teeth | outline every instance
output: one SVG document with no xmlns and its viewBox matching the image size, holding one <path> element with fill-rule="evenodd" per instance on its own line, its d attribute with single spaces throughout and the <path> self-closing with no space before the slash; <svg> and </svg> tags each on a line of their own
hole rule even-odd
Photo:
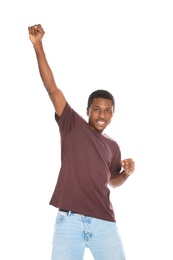
<svg viewBox="0 0 173 260">
<path fill-rule="evenodd" d="M 102 121 L 98 121 L 99 126 L 100 125 L 103 125 L 105 123 Z"/>
</svg>

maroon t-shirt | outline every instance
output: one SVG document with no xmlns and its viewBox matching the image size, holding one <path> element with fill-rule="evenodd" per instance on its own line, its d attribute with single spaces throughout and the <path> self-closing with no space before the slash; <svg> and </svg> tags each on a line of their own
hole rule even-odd
<svg viewBox="0 0 173 260">
<path fill-rule="evenodd" d="M 115 222 L 115 217 L 113 208 L 109 198 L 110 192 L 108 185 L 110 178 L 115 176 L 120 173 L 121 167 L 120 161 L 121 159 L 121 155 L 119 147 L 117 143 L 106 135 L 92 129 L 86 121 L 72 109 L 68 103 L 67 103 L 63 112 L 60 118 L 55 113 L 55 118 L 58 124 L 61 137 L 61 166 L 56 186 L 50 202 L 50 204 L 58 208 L 76 212 L 88 216 Z"/>
</svg>

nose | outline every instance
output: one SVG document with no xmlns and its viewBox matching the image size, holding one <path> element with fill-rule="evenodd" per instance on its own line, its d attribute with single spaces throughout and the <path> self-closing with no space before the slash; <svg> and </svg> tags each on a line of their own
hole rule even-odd
<svg viewBox="0 0 173 260">
<path fill-rule="evenodd" d="M 99 113 L 99 118 L 101 118 L 101 119 L 105 118 L 105 114 L 103 110 L 102 112 L 101 109 Z"/>
</svg>

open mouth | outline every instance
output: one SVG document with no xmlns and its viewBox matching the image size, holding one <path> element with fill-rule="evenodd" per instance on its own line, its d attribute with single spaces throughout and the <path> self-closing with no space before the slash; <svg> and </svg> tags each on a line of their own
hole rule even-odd
<svg viewBox="0 0 173 260">
<path fill-rule="evenodd" d="M 99 126 L 102 126 L 106 124 L 106 123 L 107 122 L 98 120 L 97 123 Z"/>
</svg>

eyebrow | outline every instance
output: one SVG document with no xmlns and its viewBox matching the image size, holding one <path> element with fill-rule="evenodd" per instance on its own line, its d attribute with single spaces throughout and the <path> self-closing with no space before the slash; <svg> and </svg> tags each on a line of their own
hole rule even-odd
<svg viewBox="0 0 173 260">
<path fill-rule="evenodd" d="M 101 107 L 97 105 L 93 106 L 95 108 L 103 108 Z M 110 107 L 105 107 L 105 109 L 112 109 L 113 107 L 114 106 Z"/>
</svg>

